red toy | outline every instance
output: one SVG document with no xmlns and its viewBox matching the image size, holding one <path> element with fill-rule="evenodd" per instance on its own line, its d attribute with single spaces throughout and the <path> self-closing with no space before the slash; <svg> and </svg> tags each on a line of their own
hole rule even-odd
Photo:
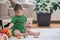
<svg viewBox="0 0 60 40">
<path fill-rule="evenodd" d="M 11 31 L 12 30 L 6 29 L 2 29 L 4 30 L 0 30 L 0 33 L 5 34 L 9 37 L 12 36 Z"/>
</svg>

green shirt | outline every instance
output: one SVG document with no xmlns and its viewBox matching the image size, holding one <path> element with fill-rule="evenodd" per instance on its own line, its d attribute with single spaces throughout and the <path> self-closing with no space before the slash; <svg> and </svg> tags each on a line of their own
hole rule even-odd
<svg viewBox="0 0 60 40">
<path fill-rule="evenodd" d="M 21 16 L 13 16 L 12 19 L 11 23 L 15 24 L 14 25 L 12 29 L 12 32 L 14 32 L 14 30 L 20 30 L 21 34 L 22 33 L 26 32 L 25 22 L 27 21 L 27 17 L 23 15 Z"/>
</svg>

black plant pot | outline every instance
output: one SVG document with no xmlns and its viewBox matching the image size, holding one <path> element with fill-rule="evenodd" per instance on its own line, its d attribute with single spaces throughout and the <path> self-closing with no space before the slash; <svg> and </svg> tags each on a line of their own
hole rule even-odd
<svg viewBox="0 0 60 40">
<path fill-rule="evenodd" d="M 37 14 L 37 18 L 38 26 L 49 26 L 50 25 L 51 13 L 42 12 L 38 12 Z"/>
</svg>

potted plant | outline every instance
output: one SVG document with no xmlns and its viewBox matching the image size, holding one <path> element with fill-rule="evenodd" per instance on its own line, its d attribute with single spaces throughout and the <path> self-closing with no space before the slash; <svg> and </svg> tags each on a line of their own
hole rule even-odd
<svg viewBox="0 0 60 40">
<path fill-rule="evenodd" d="M 49 26 L 50 24 L 51 14 L 59 8 L 60 10 L 60 2 L 56 1 L 51 2 L 50 0 L 35 0 L 35 6 L 34 10 L 36 14 L 37 12 L 37 18 L 38 26 Z"/>
</svg>

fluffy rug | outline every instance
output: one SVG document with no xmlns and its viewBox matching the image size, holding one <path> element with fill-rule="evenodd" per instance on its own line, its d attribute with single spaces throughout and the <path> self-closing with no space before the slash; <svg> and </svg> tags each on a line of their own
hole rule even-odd
<svg viewBox="0 0 60 40">
<path fill-rule="evenodd" d="M 60 40 L 60 28 L 36 28 L 34 29 L 30 29 L 34 32 L 40 32 L 40 34 L 39 38 L 34 38 L 31 34 L 29 37 L 21 39 L 24 40 Z M 10 40 L 19 40 L 17 38 L 13 37 L 11 37 Z"/>
</svg>

